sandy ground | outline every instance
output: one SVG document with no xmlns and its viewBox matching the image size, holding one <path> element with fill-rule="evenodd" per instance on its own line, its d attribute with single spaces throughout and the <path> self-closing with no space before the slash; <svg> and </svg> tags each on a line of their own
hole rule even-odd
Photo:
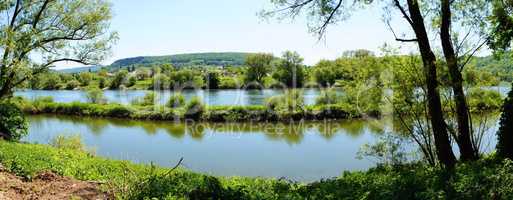
<svg viewBox="0 0 513 200">
<path fill-rule="evenodd" d="M 95 200 L 112 199 L 108 194 L 98 189 L 98 185 L 99 184 L 75 180 L 65 177 L 59 176 L 53 173 L 48 172 L 42 173 L 37 176 L 31 181 L 25 181 L 20 177 L 11 174 L 2 169 L 0 164 L 0 200 L 66 200 L 70 199 L 74 200 L 76 199 Z"/>
</svg>

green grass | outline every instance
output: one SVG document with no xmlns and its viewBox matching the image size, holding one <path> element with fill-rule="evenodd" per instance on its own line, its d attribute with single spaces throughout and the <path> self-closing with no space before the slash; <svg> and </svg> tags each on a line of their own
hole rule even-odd
<svg viewBox="0 0 513 200">
<path fill-rule="evenodd" d="M 499 161 L 490 156 L 473 163 L 458 164 L 454 170 L 450 172 L 437 168 L 427 166 L 421 163 L 378 167 L 360 172 L 345 172 L 339 177 L 311 183 L 297 183 L 274 179 L 235 177 L 216 177 L 192 172 L 182 168 L 172 169 L 151 165 L 135 164 L 128 161 L 111 160 L 94 156 L 85 152 L 71 149 L 56 148 L 46 145 L 14 143 L 0 140 L 0 162 L 8 171 L 29 179 L 39 172 L 48 171 L 82 180 L 105 182 L 104 189 L 112 191 L 119 199 L 278 199 L 513 199 L 513 161 Z"/>
</svg>

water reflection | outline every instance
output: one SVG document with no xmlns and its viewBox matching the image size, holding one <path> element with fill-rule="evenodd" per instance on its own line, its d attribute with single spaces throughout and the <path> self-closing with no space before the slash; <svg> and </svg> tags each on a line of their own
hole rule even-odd
<svg viewBox="0 0 513 200">
<path fill-rule="evenodd" d="M 390 118 L 378 119 L 367 119 L 315 122 L 277 123 L 177 123 L 165 121 L 138 121 L 130 120 L 63 116 L 40 115 L 28 117 L 30 124 L 29 135 L 22 140 L 39 143 L 48 143 L 50 139 L 60 134 L 81 134 L 86 145 L 95 149 L 97 154 L 103 156 L 115 159 L 122 159 L 145 163 L 153 162 L 163 166 L 173 166 L 175 161 L 184 156 L 186 167 L 195 171 L 225 176 L 249 176 L 286 177 L 293 180 L 309 181 L 338 176 L 345 170 L 361 170 L 376 165 L 370 160 L 365 159 L 361 160 L 356 159 L 356 154 L 363 144 L 374 144 L 383 133 L 394 132 L 402 130 L 399 123 Z M 482 139 L 493 146 L 495 139 Z M 492 125 L 488 133 L 492 133 L 497 128 Z M 496 118 L 490 118 L 490 121 L 496 122 Z M 472 120 L 479 120 L 476 116 Z"/>
<path fill-rule="evenodd" d="M 364 169 L 374 165 L 371 161 L 355 159 L 356 153 L 361 145 L 373 141 L 384 131 L 382 127 L 388 127 L 387 122 L 380 119 L 384 124 L 376 126 L 368 120 L 355 120 L 316 122 L 297 122 L 292 124 L 276 123 L 179 123 L 159 121 L 140 121 L 116 119 L 95 118 L 64 116 L 39 115 L 28 117 L 30 123 L 29 134 L 23 141 L 39 143 L 47 143 L 55 136 L 61 134 L 80 134 L 87 146 L 95 149 L 98 155 L 116 159 L 123 159 L 147 163 L 152 162 L 165 166 L 172 166 L 180 157 L 184 157 L 186 166 L 192 170 L 211 174 L 227 176 L 250 176 L 287 177 L 294 180 L 309 181 L 338 176 L 345 170 L 355 170 Z"/>
<path fill-rule="evenodd" d="M 69 116 L 48 115 L 38 115 L 30 117 L 31 126 L 36 127 L 43 127 L 50 117 L 56 124 L 70 124 L 74 126 L 84 125 L 88 128 L 88 132 L 98 135 L 103 134 L 105 129 L 110 128 L 139 128 L 143 130 L 142 132 L 151 136 L 163 131 L 173 138 L 180 139 L 187 135 L 198 141 L 213 134 L 230 134 L 236 136 L 242 134 L 264 134 L 268 139 L 276 141 L 284 141 L 290 144 L 299 144 L 303 139 L 305 134 L 315 134 L 320 136 L 326 140 L 330 140 L 339 134 L 344 134 L 353 138 L 357 138 L 366 132 L 379 135 L 383 133 L 386 125 L 384 120 L 366 120 L 360 119 L 337 121 L 307 122 L 303 121 L 288 123 L 198 123 L 191 121 L 183 122 L 155 121 L 144 121 L 128 120 L 112 118 L 100 118 Z"/>
</svg>

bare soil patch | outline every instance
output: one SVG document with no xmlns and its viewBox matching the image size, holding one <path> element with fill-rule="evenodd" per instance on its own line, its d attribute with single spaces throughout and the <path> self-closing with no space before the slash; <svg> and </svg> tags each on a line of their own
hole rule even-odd
<svg viewBox="0 0 513 200">
<path fill-rule="evenodd" d="M 22 178 L 9 173 L 2 169 L 0 164 L 0 200 L 63 200 L 74 199 L 95 200 L 112 199 L 109 194 L 99 189 L 99 185 L 96 183 L 75 180 L 67 177 L 60 176 L 54 173 L 48 172 L 39 173 L 32 181 L 26 181 Z"/>
</svg>

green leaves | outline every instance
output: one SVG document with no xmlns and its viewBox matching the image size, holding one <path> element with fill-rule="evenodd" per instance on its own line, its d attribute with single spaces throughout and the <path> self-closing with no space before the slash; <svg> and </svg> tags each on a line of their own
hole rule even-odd
<svg viewBox="0 0 513 200">
<path fill-rule="evenodd" d="M 28 123 L 24 117 L 22 111 L 15 105 L 11 103 L 5 102 L 0 102 L 0 138 L 16 141 L 20 139 L 28 133 Z"/>
<path fill-rule="evenodd" d="M 104 0 L 48 0 L 40 1 L 30 0 L 4 3 L 0 4 L 0 15 L 10 17 L 0 22 L 0 49 L 4 59 L 1 63 L 0 78 L 0 96 L 4 96 L 15 87 L 30 79 L 35 75 L 44 72 L 56 63 L 66 61 L 88 64 L 97 64 L 108 54 L 112 44 L 117 40 L 117 33 L 109 31 L 111 15 L 111 4 Z"/>
<path fill-rule="evenodd" d="M 302 64 L 303 60 L 297 52 L 287 51 L 284 52 L 282 57 L 276 66 L 276 69 L 273 74 L 273 78 L 277 80 L 284 86 L 290 88 L 302 87 L 305 79 L 304 69 Z"/>
</svg>

